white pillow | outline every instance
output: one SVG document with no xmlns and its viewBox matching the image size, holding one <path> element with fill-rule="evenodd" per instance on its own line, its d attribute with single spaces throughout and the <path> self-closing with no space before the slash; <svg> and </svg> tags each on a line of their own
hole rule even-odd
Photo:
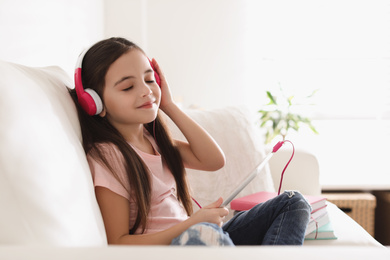
<svg viewBox="0 0 390 260">
<path fill-rule="evenodd" d="M 39 68 L 32 68 L 6 62 L 0 61 L 0 169 L 0 244 L 24 244 L 70 246 L 94 246 L 107 244 L 102 218 L 95 197 L 89 168 L 80 142 L 81 136 L 76 110 L 65 86 L 73 86 L 73 82 L 64 71 L 57 67 Z"/>
<path fill-rule="evenodd" d="M 188 169 L 187 170 L 194 197 L 202 206 L 205 206 L 221 197 L 227 198 L 230 194 L 247 176 L 265 157 L 264 144 L 264 140 L 255 128 L 254 124 L 250 119 L 250 113 L 246 108 L 240 107 L 228 107 L 225 108 L 206 111 L 204 110 L 186 110 L 186 113 L 206 130 L 216 141 L 224 152 L 226 157 L 226 165 L 221 169 L 214 172 L 207 172 Z M 259 174 L 237 197 L 248 195 L 260 191 L 274 191 L 274 186 L 268 164 Z M 167 120 L 168 125 L 172 132 L 174 138 L 181 140 L 185 140 L 182 134 L 170 120 Z"/>
</svg>

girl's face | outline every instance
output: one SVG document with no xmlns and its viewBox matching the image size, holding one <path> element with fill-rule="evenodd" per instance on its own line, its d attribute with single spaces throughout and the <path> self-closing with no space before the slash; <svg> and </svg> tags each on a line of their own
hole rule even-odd
<svg viewBox="0 0 390 260">
<path fill-rule="evenodd" d="M 132 125 L 138 125 L 152 122 L 156 118 L 161 98 L 161 91 L 155 80 L 153 71 L 147 57 L 139 49 L 132 49 L 117 59 L 109 68 L 105 77 L 105 84 L 103 92 L 103 98 L 104 108 L 100 116 L 106 116 L 110 123 L 119 130 Z"/>
</svg>

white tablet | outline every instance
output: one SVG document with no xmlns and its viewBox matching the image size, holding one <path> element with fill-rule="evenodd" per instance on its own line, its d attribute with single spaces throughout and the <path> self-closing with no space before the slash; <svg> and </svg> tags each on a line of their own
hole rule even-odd
<svg viewBox="0 0 390 260">
<path fill-rule="evenodd" d="M 242 191 L 261 171 L 265 166 L 268 161 L 270 160 L 274 153 L 272 152 L 268 155 L 267 155 L 265 159 L 253 170 L 241 184 L 241 185 L 232 192 L 231 195 L 226 198 L 220 207 L 225 207 Z"/>
</svg>

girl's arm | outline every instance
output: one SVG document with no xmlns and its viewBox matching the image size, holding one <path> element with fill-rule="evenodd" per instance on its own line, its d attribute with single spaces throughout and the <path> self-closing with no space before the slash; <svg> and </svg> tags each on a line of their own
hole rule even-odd
<svg viewBox="0 0 390 260">
<path fill-rule="evenodd" d="M 172 120 L 177 126 L 186 138 L 187 142 L 175 140 L 175 144 L 179 150 L 185 167 L 202 170 L 213 171 L 217 170 L 223 167 L 225 163 L 225 157 L 223 152 L 214 140 L 206 131 L 179 108 L 173 101 L 169 87 L 164 75 L 157 62 L 153 59 L 152 61 L 161 79 L 161 87 L 162 95 L 160 107 Z"/>
<path fill-rule="evenodd" d="M 198 223 L 203 222 L 215 223 L 221 226 L 224 218 L 228 213 L 227 208 L 218 208 L 222 203 L 222 197 L 215 202 L 201 209 L 195 213 L 188 219 L 166 230 L 152 234 L 130 235 L 129 234 L 130 225 L 129 227 L 129 203 L 127 199 L 117 194 L 106 188 L 96 186 L 95 191 L 100 210 L 102 214 L 108 242 L 110 244 L 143 245 L 169 245 L 174 238 L 178 236 L 191 226 Z"/>
</svg>

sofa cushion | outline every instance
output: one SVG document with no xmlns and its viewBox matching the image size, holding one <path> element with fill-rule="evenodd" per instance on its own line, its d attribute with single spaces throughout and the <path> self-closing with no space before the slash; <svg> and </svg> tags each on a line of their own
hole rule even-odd
<svg viewBox="0 0 390 260">
<path fill-rule="evenodd" d="M 256 167 L 265 158 L 264 141 L 262 137 L 258 132 L 250 118 L 250 113 L 245 107 L 228 107 L 224 108 L 211 110 L 201 110 L 189 109 L 185 112 L 199 124 L 207 130 L 210 135 L 214 138 L 224 152 L 226 157 L 226 163 L 224 167 L 217 171 L 213 172 L 207 172 L 189 169 L 187 171 L 192 189 L 194 198 L 203 206 L 207 205 L 220 197 L 227 198 L 230 194 Z M 260 191 L 274 191 L 274 187 L 268 164 L 258 175 L 237 197 L 248 195 Z M 168 125 L 172 132 L 174 138 L 185 140 L 185 138 L 171 120 L 167 120 Z"/>
<path fill-rule="evenodd" d="M 95 197 L 90 173 L 80 140 L 81 136 L 75 107 L 64 85 L 73 86 L 72 80 L 59 67 L 32 68 L 6 62 L 0 61 L 0 69 L 1 73 L 0 82 L 0 178 L 0 244 L 26 244 L 72 246 L 86 246 L 103 245 L 107 243 L 102 220 Z"/>
</svg>

